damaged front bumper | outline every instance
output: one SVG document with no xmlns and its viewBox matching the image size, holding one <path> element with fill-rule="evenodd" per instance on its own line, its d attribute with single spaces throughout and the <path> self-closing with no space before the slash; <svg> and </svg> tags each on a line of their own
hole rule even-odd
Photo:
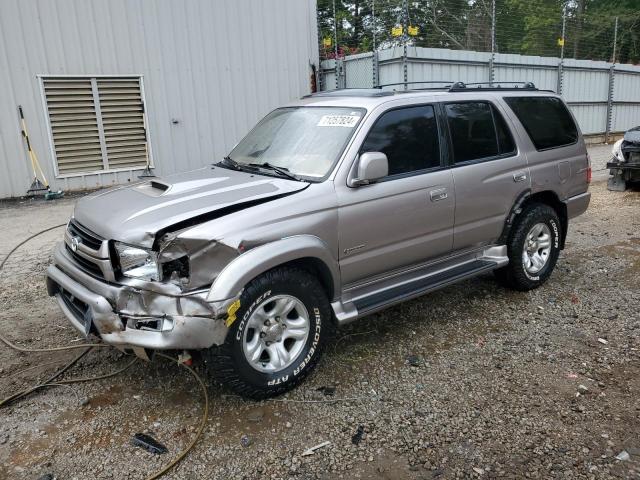
<svg viewBox="0 0 640 480">
<path fill-rule="evenodd" d="M 211 303 L 206 301 L 207 291 L 176 295 L 132 286 L 109 283 L 91 276 L 78 267 L 65 250 L 62 243 L 55 248 L 54 263 L 47 270 L 47 288 L 50 295 L 56 298 L 60 307 L 73 326 L 86 336 L 91 332 L 99 335 L 104 342 L 124 349 L 130 348 L 136 351 L 140 349 L 200 349 L 223 343 L 228 330 L 225 324 L 226 306 L 230 301 Z"/>
</svg>

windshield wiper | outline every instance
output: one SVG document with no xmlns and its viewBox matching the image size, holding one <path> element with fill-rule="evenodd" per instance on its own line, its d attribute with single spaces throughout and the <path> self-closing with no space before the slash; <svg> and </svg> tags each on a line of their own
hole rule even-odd
<svg viewBox="0 0 640 480">
<path fill-rule="evenodd" d="M 287 168 L 283 167 L 279 167 L 266 162 L 260 164 L 256 163 L 251 163 L 247 165 L 256 168 L 260 168 L 273 171 L 279 174 L 284 177 L 298 181 L 302 181 L 299 177 L 290 172 Z"/>
</svg>

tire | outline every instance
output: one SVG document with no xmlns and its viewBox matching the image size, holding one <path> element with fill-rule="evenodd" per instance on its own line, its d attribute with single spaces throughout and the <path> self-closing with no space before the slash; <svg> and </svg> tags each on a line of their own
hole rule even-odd
<svg viewBox="0 0 640 480">
<path fill-rule="evenodd" d="M 509 264 L 502 268 L 495 270 L 495 277 L 506 287 L 520 291 L 528 291 L 539 287 L 550 277 L 557 262 L 560 251 L 561 225 L 558 215 L 554 209 L 547 205 L 538 203 L 533 203 L 525 208 L 517 217 L 508 238 L 507 245 Z M 547 244 L 544 240 L 548 235 L 548 250 L 544 256 L 546 248 L 537 248 Z M 533 243 L 528 242 L 531 238 Z"/>
<path fill-rule="evenodd" d="M 204 357 L 210 375 L 243 397 L 262 399 L 279 395 L 292 389 L 302 382 L 317 364 L 334 327 L 331 308 L 323 287 L 315 277 L 303 269 L 292 267 L 280 267 L 265 273 L 251 281 L 244 290 L 240 298 L 240 306 L 236 313 L 236 319 L 231 325 L 224 344 L 204 351 Z M 307 334 L 303 339 L 303 332 L 306 328 Z M 283 313 L 293 304 L 288 313 Z M 308 323 L 305 328 L 304 321 L 305 317 Z"/>
</svg>

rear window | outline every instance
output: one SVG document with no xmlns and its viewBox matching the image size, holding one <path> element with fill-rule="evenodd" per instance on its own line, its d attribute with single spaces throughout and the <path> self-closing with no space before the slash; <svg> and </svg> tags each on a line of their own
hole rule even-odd
<svg viewBox="0 0 640 480">
<path fill-rule="evenodd" d="M 537 150 L 542 150 L 560 147 L 575 143 L 578 138 L 578 130 L 567 108 L 559 98 L 553 97 L 506 97 L 505 100 L 523 125 Z"/>
</svg>

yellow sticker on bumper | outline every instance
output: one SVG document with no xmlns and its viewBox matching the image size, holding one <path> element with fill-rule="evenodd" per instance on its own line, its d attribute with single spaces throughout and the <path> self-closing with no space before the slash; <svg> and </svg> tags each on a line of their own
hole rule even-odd
<svg viewBox="0 0 640 480">
<path fill-rule="evenodd" d="M 227 310 L 227 318 L 225 323 L 227 327 L 229 327 L 235 322 L 236 318 L 236 313 L 240 307 L 240 301 L 239 299 L 230 304 Z"/>
</svg>

